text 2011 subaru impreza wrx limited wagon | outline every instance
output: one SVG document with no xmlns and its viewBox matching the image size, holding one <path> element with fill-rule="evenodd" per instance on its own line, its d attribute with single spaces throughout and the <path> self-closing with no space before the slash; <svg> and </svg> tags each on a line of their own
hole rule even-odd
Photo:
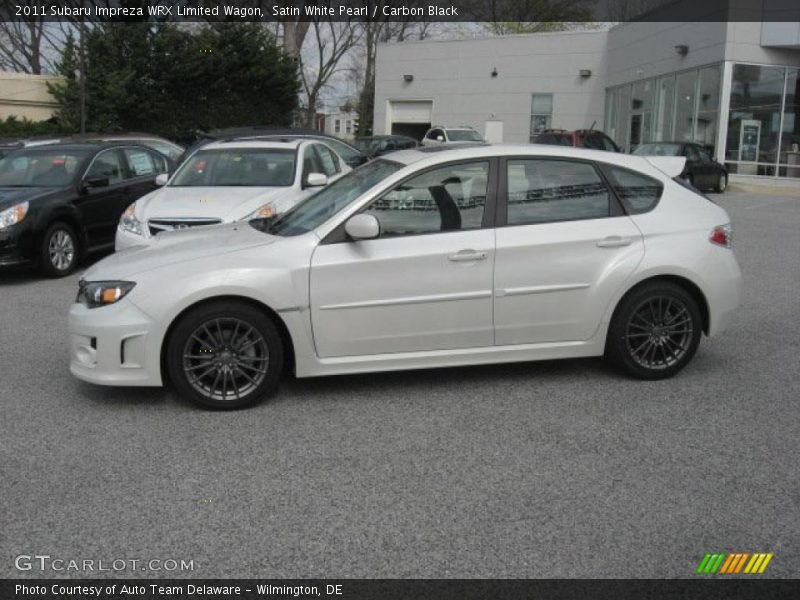
<svg viewBox="0 0 800 600">
<path fill-rule="evenodd" d="M 673 178 L 682 172 L 684 158 L 640 157 L 551 146 L 487 146 L 406 150 L 373 161 L 353 171 L 279 217 L 159 235 L 151 247 L 129 249 L 105 259 L 86 272 L 70 314 L 71 372 L 81 379 L 98 384 L 158 386 L 169 380 L 182 395 L 205 407 L 232 408 L 254 403 L 273 391 L 285 366 L 291 365 L 298 377 L 390 370 L 604 355 L 634 377 L 653 379 L 669 377 L 688 364 L 703 334 L 715 335 L 727 327 L 740 296 L 740 271 L 732 251 L 729 217 L 723 209 Z"/>
</svg>

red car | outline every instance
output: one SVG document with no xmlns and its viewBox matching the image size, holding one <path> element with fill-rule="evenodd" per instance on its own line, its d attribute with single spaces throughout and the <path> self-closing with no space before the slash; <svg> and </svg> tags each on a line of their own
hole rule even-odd
<svg viewBox="0 0 800 600">
<path fill-rule="evenodd" d="M 612 139 L 602 132 L 597 130 L 580 130 L 570 131 L 559 129 L 548 129 L 539 134 L 535 139 L 533 143 L 542 144 L 555 145 L 619 152 L 621 151 Z"/>
</svg>

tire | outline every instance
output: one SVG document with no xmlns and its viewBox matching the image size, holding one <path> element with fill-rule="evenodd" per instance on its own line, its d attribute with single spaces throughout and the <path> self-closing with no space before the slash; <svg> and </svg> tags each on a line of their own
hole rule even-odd
<svg viewBox="0 0 800 600">
<path fill-rule="evenodd" d="M 727 174 L 722 173 L 718 177 L 717 181 L 714 187 L 715 193 L 724 193 L 727 188 L 728 178 Z"/>
<path fill-rule="evenodd" d="M 674 375 L 689 363 L 698 347 L 702 333 L 702 316 L 697 303 L 684 288 L 669 282 L 652 282 L 635 288 L 624 297 L 615 311 L 610 324 L 606 346 L 606 357 L 619 368 L 632 377 L 647 380 L 665 379 Z"/>
<path fill-rule="evenodd" d="M 52 278 L 58 278 L 66 276 L 73 272 L 77 265 L 79 256 L 79 247 L 75 230 L 68 224 L 61 222 L 57 222 L 50 225 L 43 236 L 40 251 L 40 266 L 45 275 Z"/>
<path fill-rule="evenodd" d="M 282 340 L 273 322 L 265 313 L 245 303 L 236 301 L 216 301 L 193 308 L 179 319 L 168 340 L 166 362 L 169 378 L 179 395 L 202 408 L 224 410 L 244 408 L 256 404 L 274 392 L 283 369 L 284 355 Z"/>
</svg>

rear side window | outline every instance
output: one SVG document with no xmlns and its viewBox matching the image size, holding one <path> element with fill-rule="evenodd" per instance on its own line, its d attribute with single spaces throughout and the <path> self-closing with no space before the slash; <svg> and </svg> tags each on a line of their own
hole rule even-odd
<svg viewBox="0 0 800 600">
<path fill-rule="evenodd" d="M 663 191 L 663 185 L 658 181 L 645 175 L 615 166 L 610 166 L 605 170 L 618 197 L 628 214 L 641 214 L 651 211 L 657 205 Z"/>
<path fill-rule="evenodd" d="M 598 173 L 591 164 L 573 161 L 532 159 L 508 161 L 507 174 L 508 179 L 507 212 L 507 224 L 511 226 L 552 222 L 604 218 L 610 216 L 610 197 L 608 189 Z"/>
<path fill-rule="evenodd" d="M 573 146 L 571 136 L 564 134 L 544 134 L 537 137 L 535 143 L 551 145 L 567 146 L 569 147 Z"/>
</svg>

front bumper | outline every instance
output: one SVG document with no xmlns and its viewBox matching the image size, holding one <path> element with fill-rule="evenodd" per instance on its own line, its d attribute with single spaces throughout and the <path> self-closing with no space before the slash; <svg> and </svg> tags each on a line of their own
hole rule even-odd
<svg viewBox="0 0 800 600">
<path fill-rule="evenodd" d="M 36 260 L 36 256 L 33 232 L 30 229 L 29 225 L 23 221 L 22 223 L 14 225 L 0 231 L 0 267 L 6 267 L 29 266 L 35 264 Z"/>
<path fill-rule="evenodd" d="M 79 303 L 73 304 L 69 312 L 70 370 L 73 375 L 81 380 L 96 384 L 118 386 L 161 386 L 160 349 L 162 336 L 156 323 L 129 300 L 124 299 L 110 306 L 91 309 Z"/>
</svg>

